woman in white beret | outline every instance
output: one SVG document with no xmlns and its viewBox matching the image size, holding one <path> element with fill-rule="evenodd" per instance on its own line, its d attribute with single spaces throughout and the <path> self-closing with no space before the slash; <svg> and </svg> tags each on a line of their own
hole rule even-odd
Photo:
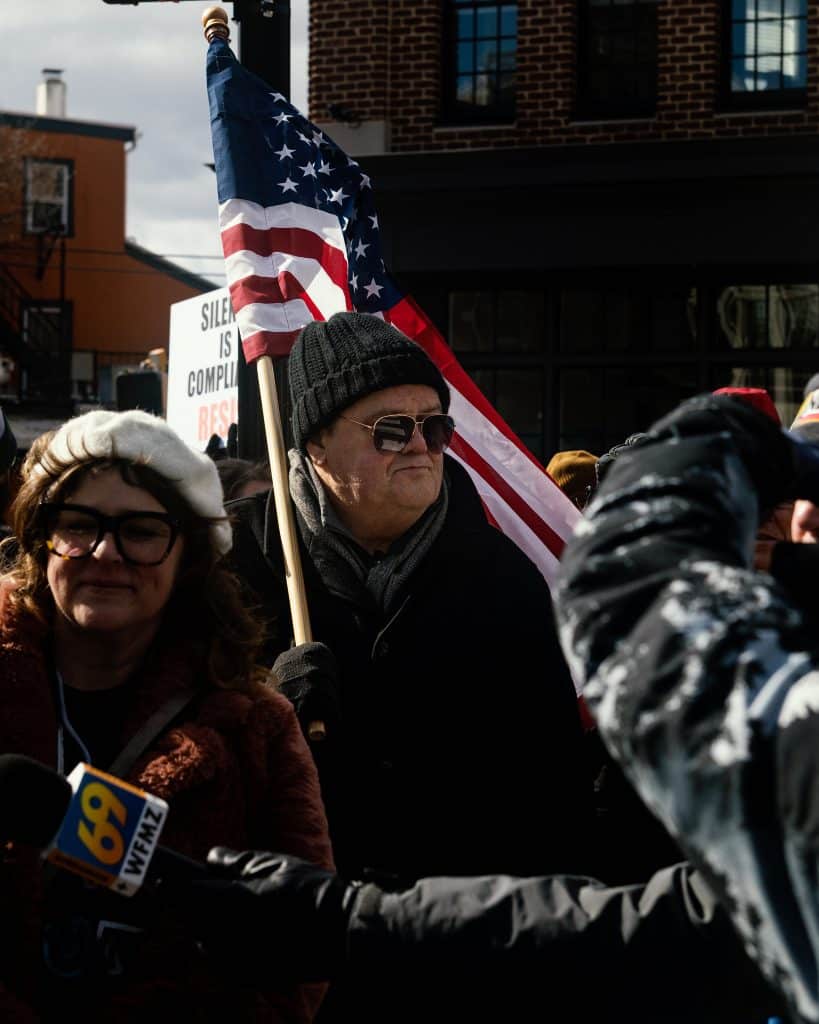
<svg viewBox="0 0 819 1024">
<path fill-rule="evenodd" d="M 315 769 L 290 703 L 271 689 L 256 662 L 261 630 L 240 602 L 238 587 L 222 558 L 232 544 L 216 467 L 208 457 L 189 448 L 162 420 L 142 412 L 95 411 L 78 417 L 33 443 L 13 513 L 19 552 L 13 568 L 0 581 L 0 753 L 27 754 L 66 775 L 79 762 L 89 763 L 166 800 L 170 808 L 161 843 L 200 861 L 212 846 L 279 848 L 329 867 L 332 858 Z M 207 962 L 165 900 L 144 892 L 128 900 L 40 862 L 37 851 L 12 842 L 0 850 L 0 1020 L 13 1021 L 87 1020 L 310 1021 L 322 994 L 315 986 L 268 992 L 236 984 L 236 969 Z"/>
</svg>

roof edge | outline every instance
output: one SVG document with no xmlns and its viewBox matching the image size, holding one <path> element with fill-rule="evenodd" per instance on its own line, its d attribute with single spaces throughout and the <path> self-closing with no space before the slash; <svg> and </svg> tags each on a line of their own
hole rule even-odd
<svg viewBox="0 0 819 1024">
<path fill-rule="evenodd" d="M 125 250 L 126 254 L 158 271 L 163 273 L 194 289 L 199 293 L 212 291 L 219 287 L 206 278 L 189 271 L 175 263 L 146 249 L 133 241 L 125 239 Z"/>
</svg>

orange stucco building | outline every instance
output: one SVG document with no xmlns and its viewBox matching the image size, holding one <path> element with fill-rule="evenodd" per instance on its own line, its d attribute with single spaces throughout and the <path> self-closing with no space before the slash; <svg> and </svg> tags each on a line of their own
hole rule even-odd
<svg viewBox="0 0 819 1024">
<path fill-rule="evenodd" d="M 133 127 L 72 120 L 67 118 L 0 112 L 0 287 L 0 357 L 14 367 L 0 382 L 0 398 L 69 407 L 73 400 L 110 401 L 117 365 L 137 363 L 150 349 L 167 346 L 170 304 L 212 289 L 210 282 L 126 240 L 126 153 L 136 140 Z"/>
</svg>

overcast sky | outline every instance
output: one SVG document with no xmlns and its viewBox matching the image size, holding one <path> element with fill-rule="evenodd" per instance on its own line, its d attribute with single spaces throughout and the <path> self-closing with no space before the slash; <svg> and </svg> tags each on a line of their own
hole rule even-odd
<svg viewBox="0 0 819 1024">
<path fill-rule="evenodd" d="M 137 148 L 128 155 L 127 236 L 161 255 L 220 255 L 216 216 L 215 176 L 204 164 L 212 159 L 204 66 L 207 46 L 201 31 L 201 14 L 211 4 L 194 0 L 142 2 L 137 6 L 105 4 L 102 0 L 2 0 L 4 47 L 0 68 L 0 110 L 34 113 L 36 88 L 43 67 L 63 68 L 67 91 L 67 117 L 136 127 L 138 133 Z M 307 23 L 308 0 L 291 0 L 292 100 L 303 111 L 306 105 Z M 175 259 L 195 272 L 221 272 L 219 260 Z M 237 26 L 232 23 L 231 43 L 238 52 Z M 222 276 L 210 276 L 216 288 L 225 282 Z M 233 3 L 222 4 L 231 15 Z"/>
</svg>

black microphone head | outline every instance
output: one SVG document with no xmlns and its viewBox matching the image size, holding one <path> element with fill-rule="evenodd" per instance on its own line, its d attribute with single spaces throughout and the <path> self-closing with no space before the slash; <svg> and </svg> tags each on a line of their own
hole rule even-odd
<svg viewBox="0 0 819 1024">
<path fill-rule="evenodd" d="M 23 755 L 5 754 L 0 756 L 0 841 L 13 841 L 41 848 L 48 846 L 56 834 L 65 815 L 73 792 L 69 783 L 55 771 L 39 762 Z"/>
</svg>

